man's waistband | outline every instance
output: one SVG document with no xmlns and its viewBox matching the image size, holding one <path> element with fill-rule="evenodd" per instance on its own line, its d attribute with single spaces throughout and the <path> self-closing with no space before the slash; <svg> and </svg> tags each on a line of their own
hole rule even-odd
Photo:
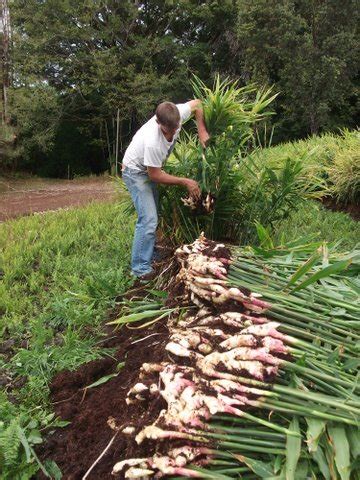
<svg viewBox="0 0 360 480">
<path fill-rule="evenodd" d="M 122 164 L 122 172 L 125 173 L 134 174 L 147 175 L 147 171 L 145 170 L 140 170 L 133 168 L 130 167 L 126 165 Z"/>
</svg>

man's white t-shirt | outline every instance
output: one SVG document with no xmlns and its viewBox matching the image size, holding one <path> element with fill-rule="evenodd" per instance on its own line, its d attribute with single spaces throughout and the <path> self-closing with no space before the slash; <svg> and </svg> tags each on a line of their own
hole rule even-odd
<svg viewBox="0 0 360 480">
<path fill-rule="evenodd" d="M 181 124 L 185 122 L 191 115 L 191 109 L 189 103 L 176 104 L 180 114 L 180 127 L 177 129 L 171 142 L 167 141 L 158 124 L 155 115 L 139 129 L 134 136 L 125 153 L 123 160 L 123 165 L 134 170 L 146 172 L 148 166 L 161 168 L 173 149 L 177 138 L 181 129 Z"/>
</svg>

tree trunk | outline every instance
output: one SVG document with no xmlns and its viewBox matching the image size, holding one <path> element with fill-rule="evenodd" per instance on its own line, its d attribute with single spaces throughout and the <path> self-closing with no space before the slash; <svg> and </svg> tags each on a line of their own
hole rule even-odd
<svg viewBox="0 0 360 480">
<path fill-rule="evenodd" d="M 8 111 L 7 90 L 10 85 L 9 53 L 10 39 L 10 15 L 9 11 L 8 0 L 0 0 L 0 49 L 1 63 L 0 70 L 1 76 L 0 80 L 1 84 L 1 115 L 2 123 L 7 123 L 9 119 L 8 116 Z"/>
</svg>

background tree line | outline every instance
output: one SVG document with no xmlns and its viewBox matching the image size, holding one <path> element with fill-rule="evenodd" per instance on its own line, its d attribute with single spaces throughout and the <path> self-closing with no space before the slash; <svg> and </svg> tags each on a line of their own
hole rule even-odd
<svg viewBox="0 0 360 480">
<path fill-rule="evenodd" d="M 151 114 L 157 103 L 166 99 L 178 102 L 187 100 L 191 95 L 190 77 L 193 72 L 206 83 L 211 83 L 216 72 L 245 84 L 252 82 L 265 86 L 274 85 L 274 90 L 280 92 L 274 105 L 275 113 L 271 123 L 275 128 L 274 142 L 278 142 L 345 127 L 355 127 L 357 123 L 359 77 L 358 70 L 360 51 L 358 29 L 360 0 L 235 0 L 202 1 L 192 0 L 82 0 L 8 0 L 11 22 L 10 69 L 11 85 L 8 91 L 8 122 L 16 130 L 16 144 L 12 156 L 2 162 L 2 168 L 13 166 L 47 176 L 63 176 L 104 171 L 114 159 L 117 115 L 119 119 L 120 156 L 135 130 Z"/>
</svg>

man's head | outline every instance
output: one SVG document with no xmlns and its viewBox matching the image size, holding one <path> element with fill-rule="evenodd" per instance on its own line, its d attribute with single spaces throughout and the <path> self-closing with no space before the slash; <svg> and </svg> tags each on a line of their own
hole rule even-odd
<svg viewBox="0 0 360 480">
<path fill-rule="evenodd" d="M 163 133 L 174 133 L 179 128 L 180 124 L 180 114 L 178 109 L 174 103 L 170 102 L 163 102 L 157 106 L 155 114 L 156 114 L 156 119 L 162 129 Z"/>
</svg>

